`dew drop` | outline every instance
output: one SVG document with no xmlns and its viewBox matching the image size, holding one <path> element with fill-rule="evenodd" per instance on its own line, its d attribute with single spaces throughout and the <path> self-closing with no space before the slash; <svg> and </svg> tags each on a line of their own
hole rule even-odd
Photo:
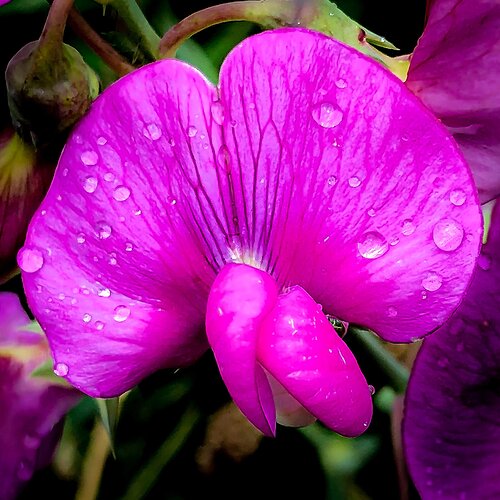
<svg viewBox="0 0 500 500">
<path fill-rule="evenodd" d="M 155 141 L 159 139 L 162 135 L 162 131 L 161 130 L 156 124 L 152 123 L 149 123 L 143 130 L 143 135 L 148 139 Z"/>
<path fill-rule="evenodd" d="M 463 227 L 457 222 L 451 219 L 443 219 L 436 224 L 433 230 L 433 238 L 434 242 L 439 249 L 449 252 L 456 250 L 462 242 L 464 234 Z"/>
<path fill-rule="evenodd" d="M 77 239 L 77 243 L 81 244 L 85 243 L 86 239 L 86 238 L 84 233 L 79 233 L 77 236 L 76 241 Z"/>
<path fill-rule="evenodd" d="M 376 391 L 374 386 L 372 385 L 368 385 L 368 387 L 369 391 L 372 396 L 374 395 Z"/>
<path fill-rule="evenodd" d="M 127 242 L 125 246 L 125 251 L 130 252 L 133 250 L 133 244 L 129 242 Z"/>
<path fill-rule="evenodd" d="M 368 216 L 373 217 L 376 215 L 376 211 L 372 208 L 370 208 L 367 212 Z"/>
<path fill-rule="evenodd" d="M 38 250 L 25 247 L 20 250 L 17 259 L 20 268 L 25 272 L 29 273 L 33 273 L 39 271 L 42 267 L 44 263 L 44 259 L 42 253 Z"/>
<path fill-rule="evenodd" d="M 333 186 L 337 183 L 337 179 L 336 176 L 330 176 L 327 181 L 327 182 L 329 186 Z"/>
<path fill-rule="evenodd" d="M 116 253 L 112 252 L 109 256 L 108 261 L 110 265 L 115 266 L 117 263 Z"/>
<path fill-rule="evenodd" d="M 68 168 L 64 168 L 62 172 L 62 176 L 65 177 L 68 175 Z"/>
<path fill-rule="evenodd" d="M 387 311 L 389 317 L 393 318 L 397 316 L 398 313 L 396 308 L 392 306 L 390 306 Z"/>
<path fill-rule="evenodd" d="M 98 183 L 98 179 L 94 177 L 90 176 L 84 180 L 83 186 L 84 190 L 88 193 L 94 193 L 97 187 Z"/>
<path fill-rule="evenodd" d="M 224 110 L 221 102 L 220 101 L 216 101 L 212 103 L 211 110 L 211 114 L 213 119 L 218 125 L 222 125 L 224 121 Z"/>
<path fill-rule="evenodd" d="M 484 270 L 489 270 L 491 266 L 491 257 L 487 255 L 483 254 L 480 254 L 477 261 L 479 267 Z"/>
<path fill-rule="evenodd" d="M 332 104 L 327 102 L 323 102 L 313 107 L 312 112 L 312 116 L 315 122 L 324 128 L 333 128 L 339 125 L 343 118 L 343 114 L 342 111 Z"/>
<path fill-rule="evenodd" d="M 217 160 L 220 167 L 227 171 L 230 171 L 231 165 L 231 157 L 228 148 L 224 145 L 220 147 L 220 148 L 217 155 Z"/>
<path fill-rule="evenodd" d="M 110 237 L 112 230 L 111 226 L 108 224 L 104 222 L 99 222 L 97 225 L 97 233 L 99 238 L 102 239 L 106 239 Z"/>
<path fill-rule="evenodd" d="M 97 140 L 97 144 L 101 146 L 105 145 L 107 143 L 107 139 L 106 138 L 101 136 Z"/>
<path fill-rule="evenodd" d="M 138 209 L 134 211 L 134 215 L 136 216 L 140 216 L 142 214 L 142 210 Z"/>
<path fill-rule="evenodd" d="M 54 371 L 55 375 L 62 377 L 66 376 L 68 374 L 69 370 L 69 368 L 67 364 L 63 363 L 57 363 L 54 368 Z"/>
<path fill-rule="evenodd" d="M 104 288 L 98 291 L 98 296 L 103 297 L 110 297 L 111 293 L 111 292 L 108 288 Z"/>
<path fill-rule="evenodd" d="M 398 244 L 400 240 L 399 239 L 398 237 L 394 237 L 394 238 L 390 240 L 389 244 L 392 246 L 394 246 Z"/>
<path fill-rule="evenodd" d="M 113 192 L 113 197 L 115 200 L 120 202 L 125 201 L 130 197 L 131 192 L 129 188 L 125 186 L 121 185 L 121 186 L 116 187 Z"/>
<path fill-rule="evenodd" d="M 350 187 L 356 188 L 360 186 L 361 184 L 361 180 L 356 176 L 352 176 L 354 177 L 349 178 L 348 182 Z"/>
<path fill-rule="evenodd" d="M 430 273 L 422 280 L 421 284 L 427 291 L 432 292 L 438 290 L 442 285 L 442 278 L 438 275 L 435 273 Z"/>
<path fill-rule="evenodd" d="M 194 138 L 197 134 L 197 128 L 194 126 L 189 126 L 187 132 L 187 133 L 190 138 Z"/>
<path fill-rule="evenodd" d="M 90 166 L 96 165 L 98 160 L 98 156 L 96 152 L 92 151 L 86 151 L 81 154 L 80 158 L 83 164 Z"/>
<path fill-rule="evenodd" d="M 62 301 L 66 298 L 65 294 L 63 293 L 59 293 L 58 295 L 58 299 Z"/>
<path fill-rule="evenodd" d="M 120 305 L 115 308 L 114 311 L 113 319 L 117 322 L 124 322 L 130 315 L 130 310 L 126 306 Z"/>
<path fill-rule="evenodd" d="M 357 246 L 360 253 L 364 258 L 371 259 L 375 259 L 382 256 L 387 252 L 388 248 L 388 244 L 386 240 L 380 233 L 376 232 L 366 232 L 363 236 Z"/>
<path fill-rule="evenodd" d="M 460 189 L 458 189 L 450 192 L 450 194 L 449 198 L 451 203 L 456 206 L 461 206 L 465 203 L 466 199 L 466 195 L 464 191 Z"/>
<path fill-rule="evenodd" d="M 88 323 L 91 321 L 92 317 L 90 314 L 86 313 L 83 316 L 83 322 Z"/>
<path fill-rule="evenodd" d="M 337 80 L 336 80 L 335 84 L 337 88 L 341 89 L 345 89 L 347 86 L 347 81 L 341 78 Z"/>
<path fill-rule="evenodd" d="M 411 219 L 407 219 L 403 221 L 402 225 L 402 229 L 401 231 L 403 235 L 408 236 L 414 233 L 416 228 L 415 225 Z"/>
<path fill-rule="evenodd" d="M 105 181 L 110 182 L 112 182 L 113 181 L 115 177 L 113 173 L 111 172 L 106 172 L 103 177 Z"/>
<path fill-rule="evenodd" d="M 103 322 L 99 321 L 96 321 L 95 326 L 95 328 L 99 331 L 101 331 L 104 327 L 105 326 Z"/>
</svg>

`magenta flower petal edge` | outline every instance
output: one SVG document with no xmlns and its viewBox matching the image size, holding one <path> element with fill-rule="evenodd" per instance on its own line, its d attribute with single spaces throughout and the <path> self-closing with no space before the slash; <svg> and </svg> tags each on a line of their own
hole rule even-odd
<svg viewBox="0 0 500 500">
<path fill-rule="evenodd" d="M 500 212 L 497 207 L 494 211 L 487 242 L 482 251 L 474 277 L 466 297 L 453 317 L 444 327 L 425 340 L 416 360 L 406 396 L 403 426 L 403 437 L 407 462 L 411 475 L 422 498 L 497 498 L 500 494 L 498 479 L 500 438 L 500 320 L 499 316 L 500 278 Z"/>
<path fill-rule="evenodd" d="M 289 403 L 303 406 L 298 420 L 327 419 L 326 395 L 335 391 L 326 384 L 322 402 L 313 397 L 335 374 L 327 369 L 329 349 L 346 357 L 347 347 L 328 338 L 325 314 L 369 328 L 388 341 L 409 342 L 438 328 L 455 310 L 470 280 L 480 244 L 482 222 L 476 190 L 469 169 L 449 133 L 405 86 L 386 70 L 349 47 L 316 32 L 299 29 L 281 29 L 250 37 L 230 52 L 221 69 L 219 87 L 214 87 L 195 69 L 179 61 L 167 60 L 148 65 L 116 82 L 99 97 L 76 128 L 62 154 L 50 191 L 30 226 L 26 242 L 18 257 L 29 304 L 49 338 L 58 373 L 90 396 L 119 395 L 159 368 L 187 365 L 211 346 L 230 392 L 250 420 L 268 435 L 273 433 L 276 418 Z M 348 435 L 359 433 L 371 416 L 367 383 L 349 354 L 345 361 L 359 383 L 359 419 L 356 424 L 339 426 L 346 413 L 328 425 Z M 288 383 L 289 374 L 302 370 L 302 358 L 286 356 L 285 346 L 313 360 L 306 369 L 316 376 Z M 283 318 L 302 323 L 304 346 L 299 346 Z M 240 362 L 249 380 L 234 377 Z M 279 338 L 280 351 L 272 351 L 273 337 Z M 295 317 L 287 304 L 301 305 Z M 268 322 L 275 316 L 276 330 Z"/>
<path fill-rule="evenodd" d="M 500 43 L 498 37 L 500 29 L 500 3 L 496 0 L 430 0 L 428 4 L 428 19 L 423 33 L 412 55 L 407 82 L 408 87 L 423 101 L 448 128 L 461 148 L 473 172 L 482 203 L 488 201 L 500 195 L 500 93 L 497 88 L 500 75 Z"/>
</svg>

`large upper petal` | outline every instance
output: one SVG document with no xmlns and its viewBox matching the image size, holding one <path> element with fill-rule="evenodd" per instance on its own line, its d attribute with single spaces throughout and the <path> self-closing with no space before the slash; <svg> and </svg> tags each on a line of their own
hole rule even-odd
<svg viewBox="0 0 500 500">
<path fill-rule="evenodd" d="M 457 147 L 439 121 L 394 76 L 358 52 L 320 34 L 290 29 L 267 32 L 246 40 L 229 54 L 220 71 L 220 97 L 226 111 L 224 133 L 230 155 L 230 176 L 225 177 L 224 198 L 239 237 L 242 256 L 271 272 L 281 285 L 301 285 L 326 311 L 341 319 L 369 327 L 389 341 L 407 341 L 424 335 L 441 325 L 457 305 L 469 281 L 480 244 L 481 216 L 471 175 Z"/>
<path fill-rule="evenodd" d="M 495 209 L 487 243 L 484 248 L 467 296 L 452 319 L 441 329 L 424 341 L 414 366 L 406 397 L 403 430 L 406 458 L 412 478 L 423 498 L 463 499 L 491 499 L 500 497 L 500 484 L 497 477 L 500 467 L 500 227 L 500 210 Z"/>
<path fill-rule="evenodd" d="M 388 339 L 403 341 L 429 333 L 449 316 L 467 285 L 479 245 L 481 226 L 476 193 L 468 170 L 456 146 L 443 127 L 401 83 L 378 64 L 338 42 L 319 33 L 298 29 L 283 29 L 248 38 L 230 53 L 221 70 L 219 92 L 192 67 L 175 60 L 156 62 L 128 75 L 102 93 L 76 128 L 61 157 L 51 189 L 29 228 L 25 249 L 18 254 L 29 304 L 48 336 L 56 361 L 73 384 L 92 395 L 108 396 L 122 392 L 159 367 L 189 363 L 206 345 L 200 335 L 208 292 L 217 272 L 229 261 L 244 262 L 268 271 L 281 285 L 300 284 L 331 313 L 344 320 L 364 324 Z"/>
<path fill-rule="evenodd" d="M 496 0 L 433 0 L 428 3 L 428 20 L 423 33 L 412 56 L 407 81 L 408 87 L 443 121 L 459 144 L 472 170 L 483 202 L 500 195 L 500 94 L 498 84 L 500 73 L 500 2 Z"/>
</svg>

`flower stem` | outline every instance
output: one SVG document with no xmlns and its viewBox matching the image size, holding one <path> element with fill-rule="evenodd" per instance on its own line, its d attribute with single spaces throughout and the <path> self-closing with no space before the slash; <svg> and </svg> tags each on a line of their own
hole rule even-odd
<svg viewBox="0 0 500 500">
<path fill-rule="evenodd" d="M 122 76 L 136 69 L 108 43 L 97 33 L 93 29 L 81 15 L 73 8 L 69 14 L 69 23 L 73 31 L 106 63 L 108 67 L 112 69 L 118 76 Z"/>
<path fill-rule="evenodd" d="M 163 443 L 155 454 L 132 481 L 121 500 L 137 500 L 145 497 L 165 467 L 180 449 L 195 427 L 199 419 L 200 415 L 197 409 L 193 406 L 189 406 L 185 412 L 181 417 L 178 424 L 173 430 L 171 434 Z"/>
<path fill-rule="evenodd" d="M 128 28 L 134 35 L 145 52 L 149 56 L 155 61 L 158 57 L 158 49 L 160 38 L 153 29 L 135 0 L 111 0 L 111 4 L 118 13 L 120 17 L 126 24 Z"/>
<path fill-rule="evenodd" d="M 39 41 L 39 48 L 47 46 L 48 50 L 50 50 L 54 47 L 62 44 L 63 40 L 66 23 L 69 13 L 73 6 L 73 0 L 54 0 L 51 6 L 41 35 Z"/>
<path fill-rule="evenodd" d="M 355 338 L 361 342 L 365 348 L 372 356 L 376 360 L 378 364 L 391 380 L 394 386 L 397 391 L 403 393 L 406 389 L 409 377 L 409 371 L 393 357 L 389 351 L 385 349 L 381 341 L 371 331 L 350 325 L 349 329 L 349 333 L 355 336 Z"/>
<path fill-rule="evenodd" d="M 249 21 L 260 25 L 264 25 L 268 24 L 270 18 L 274 18 L 278 13 L 275 2 L 252 0 L 247 1 L 238 1 L 225 4 L 221 4 L 209 7 L 195 13 L 187 17 L 168 30 L 161 40 L 159 50 L 160 57 L 165 58 L 174 57 L 181 44 L 192 36 L 206 28 L 222 23 L 230 21 Z"/>
</svg>

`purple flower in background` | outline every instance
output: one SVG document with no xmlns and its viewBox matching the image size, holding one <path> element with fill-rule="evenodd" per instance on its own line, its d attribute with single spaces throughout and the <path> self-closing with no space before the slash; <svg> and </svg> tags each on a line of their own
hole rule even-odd
<svg viewBox="0 0 500 500">
<path fill-rule="evenodd" d="M 464 499 L 491 499 L 500 497 L 500 485 L 498 481 L 500 440 L 500 213 L 497 206 L 493 214 L 487 242 L 483 248 L 473 280 L 464 300 L 451 320 L 441 329 L 424 342 L 416 361 L 406 396 L 403 433 L 407 461 L 412 478 L 423 498 Z"/>
<path fill-rule="evenodd" d="M 10 2 L 12 0 L 0 0 L 0 7 Z"/>
<path fill-rule="evenodd" d="M 42 200 L 47 190 L 53 175 L 54 167 L 45 162 L 41 162 L 32 148 L 24 143 L 10 128 L 0 133 L 0 283 L 6 281 L 16 269 L 16 256 L 17 252 L 24 242 L 26 232 L 30 219 Z"/>
<path fill-rule="evenodd" d="M 473 172 L 481 201 L 486 202 L 500 195 L 500 94 L 499 89 L 500 67 L 500 6 L 499 0 L 428 0 L 428 17 L 425 29 L 412 56 L 407 81 L 408 86 L 434 113 L 448 128 L 460 146 Z"/>
<path fill-rule="evenodd" d="M 440 122 L 390 73 L 358 52 L 317 32 L 284 28 L 248 38 L 230 53 L 222 66 L 219 87 L 214 87 L 196 69 L 176 60 L 165 60 L 141 68 L 106 89 L 74 131 L 62 154 L 50 191 L 30 225 L 25 246 L 17 255 L 29 304 L 48 337 L 58 373 L 87 394 L 102 397 L 119 395 L 159 368 L 184 366 L 198 358 L 211 345 L 227 388 L 245 415 L 266 434 L 274 433 L 276 420 L 298 426 L 317 418 L 341 434 L 354 436 L 366 429 L 372 413 L 370 390 L 352 354 L 330 325 L 325 314 L 372 329 L 387 341 L 408 342 L 438 328 L 457 306 L 469 282 L 479 248 L 482 226 L 475 185 L 457 146 Z"/>
<path fill-rule="evenodd" d="M 0 295 L 0 436 L 0 479 L 2 500 L 14 499 L 23 485 L 30 479 L 34 471 L 50 463 L 56 445 L 59 439 L 63 417 L 78 401 L 81 396 L 78 392 L 59 383 L 31 375 L 34 369 L 50 359 L 50 353 L 45 337 L 40 333 L 30 330 L 30 321 L 15 294 L 3 291 Z"/>
</svg>

